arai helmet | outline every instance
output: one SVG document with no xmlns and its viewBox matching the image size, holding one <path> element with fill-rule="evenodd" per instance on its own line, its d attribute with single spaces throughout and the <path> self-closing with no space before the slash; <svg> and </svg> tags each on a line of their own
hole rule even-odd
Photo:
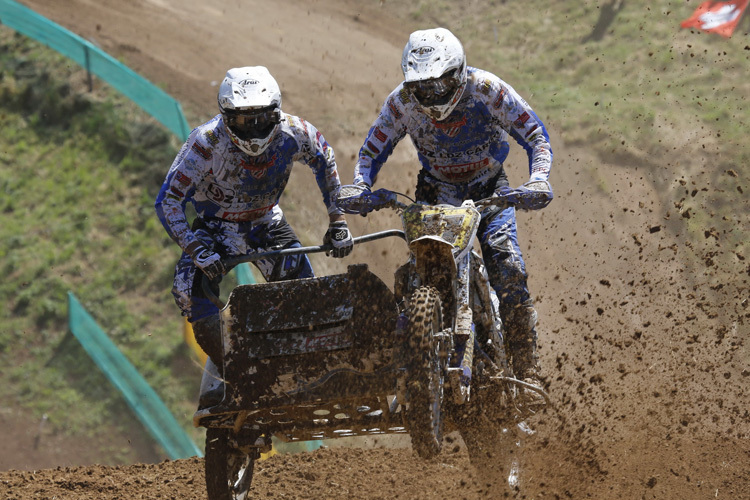
<svg viewBox="0 0 750 500">
<path fill-rule="evenodd" d="M 280 127 L 281 115 L 281 94 L 278 84 L 265 66 L 235 68 L 228 70 L 219 88 L 218 102 L 224 123 L 233 143 L 249 155 L 258 156 L 266 150 Z"/>
<path fill-rule="evenodd" d="M 417 31 L 411 34 L 402 55 L 402 69 L 404 76 L 404 86 L 410 91 L 426 113 L 437 121 L 443 120 L 451 113 L 462 96 L 467 83 L 467 72 L 465 52 L 461 43 L 450 31 L 444 28 L 437 28 Z"/>
</svg>

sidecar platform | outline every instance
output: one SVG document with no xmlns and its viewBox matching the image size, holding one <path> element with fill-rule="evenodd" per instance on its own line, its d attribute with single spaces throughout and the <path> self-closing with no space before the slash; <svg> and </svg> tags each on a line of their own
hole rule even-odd
<svg viewBox="0 0 750 500">
<path fill-rule="evenodd" d="M 401 365 L 395 357 L 398 343 L 402 342 L 396 327 L 398 313 L 395 298 L 390 289 L 364 265 L 354 265 L 344 274 L 306 279 L 238 286 L 232 292 L 221 314 L 224 355 L 223 375 L 225 382 L 225 397 L 219 405 L 195 412 L 194 426 L 233 428 L 236 432 L 245 429 L 268 436 L 274 435 L 285 441 L 323 439 L 347 436 L 406 432 L 397 405 L 393 401 Z"/>
</svg>

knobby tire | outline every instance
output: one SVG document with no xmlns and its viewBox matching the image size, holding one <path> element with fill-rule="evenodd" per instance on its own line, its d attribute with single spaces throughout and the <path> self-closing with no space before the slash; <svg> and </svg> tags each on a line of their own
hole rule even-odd
<svg viewBox="0 0 750 500">
<path fill-rule="evenodd" d="M 421 287 L 414 292 L 409 300 L 408 311 L 409 323 L 408 336 L 412 358 L 407 381 L 407 390 L 409 401 L 407 416 L 413 448 L 420 457 L 427 459 L 433 458 L 441 452 L 443 433 L 443 398 L 444 368 L 440 353 L 440 343 L 437 335 L 442 329 L 442 309 L 439 294 L 433 287 Z"/>
<path fill-rule="evenodd" d="M 255 459 L 253 455 L 242 452 L 230 444 L 232 430 L 220 428 L 208 428 L 206 434 L 205 467 L 205 477 L 208 500 L 247 500 L 252 479 Z"/>
</svg>

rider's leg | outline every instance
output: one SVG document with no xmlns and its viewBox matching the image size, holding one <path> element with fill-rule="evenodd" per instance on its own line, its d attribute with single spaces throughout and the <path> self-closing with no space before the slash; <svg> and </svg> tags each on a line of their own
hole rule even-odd
<svg viewBox="0 0 750 500">
<path fill-rule="evenodd" d="M 289 256 L 269 258 L 253 262 L 266 281 L 270 282 L 315 277 L 309 258 L 305 255 L 287 255 Z M 249 246 L 262 250 L 296 248 L 301 247 L 299 240 L 284 216 L 280 220 L 266 226 L 262 226 L 255 230 L 251 231 L 247 238 Z"/>
<path fill-rule="evenodd" d="M 223 363 L 223 345 L 221 337 L 220 321 L 217 313 L 216 314 L 192 321 L 192 327 L 195 338 L 197 342 L 204 352 L 220 367 Z"/>
<path fill-rule="evenodd" d="M 217 367 L 222 365 L 223 351 L 222 347 L 218 309 L 206 296 L 202 288 L 203 273 L 196 268 L 189 256 L 183 254 L 176 265 L 174 282 L 172 292 L 177 304 L 191 323 L 194 335 L 199 345 L 209 357 L 204 372 L 199 400 L 199 408 L 206 408 L 219 403 L 223 397 L 223 382 Z M 195 232 L 206 244 L 213 245 L 213 241 L 203 229 Z"/>
<path fill-rule="evenodd" d="M 224 394 L 224 385 L 223 380 L 218 368 L 209 356 L 206 362 L 202 376 L 199 394 L 199 409 L 202 409 L 217 405 L 222 401 Z"/>
<path fill-rule="evenodd" d="M 537 313 L 530 298 L 521 304 L 505 305 L 501 306 L 501 316 L 504 320 L 505 330 L 507 334 L 509 347 L 512 353 L 512 364 L 516 377 L 520 379 L 533 379 L 536 384 L 540 376 L 538 358 L 536 350 L 537 344 L 537 333 L 536 329 Z"/>
<path fill-rule="evenodd" d="M 517 240 L 515 210 L 510 208 L 503 211 L 484 215 L 480 228 L 480 240 L 483 255 L 491 283 L 497 294 L 501 319 L 504 324 L 504 330 L 514 373 L 518 379 L 528 379 L 537 384 L 540 372 L 536 349 L 537 345 L 537 316 L 527 285 L 527 275 L 521 251 Z"/>
<path fill-rule="evenodd" d="M 223 346 L 218 308 L 206 296 L 202 287 L 202 273 L 195 266 L 189 256 L 183 254 L 176 267 L 174 284 L 172 292 L 179 307 L 190 320 L 196 340 L 203 350 L 209 357 L 201 386 L 200 407 L 204 408 L 218 403 L 223 396 L 223 382 L 216 367 L 223 365 Z M 241 226 L 229 225 L 213 222 L 194 227 L 197 236 L 212 248 L 217 248 L 224 255 L 237 255 L 277 248 L 299 247 L 300 243 L 284 217 L 269 224 Z M 313 277 L 312 267 L 306 255 L 272 259 L 256 262 L 266 281 L 273 281 Z M 214 293 L 218 294 L 218 290 L 214 289 Z"/>
</svg>

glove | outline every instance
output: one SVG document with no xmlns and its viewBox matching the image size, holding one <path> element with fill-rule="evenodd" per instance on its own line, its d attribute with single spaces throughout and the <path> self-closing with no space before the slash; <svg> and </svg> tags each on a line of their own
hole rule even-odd
<svg viewBox="0 0 750 500">
<path fill-rule="evenodd" d="M 554 197 L 551 186 L 548 181 L 539 180 L 541 181 L 528 181 L 516 190 L 519 192 L 520 204 L 520 208 L 527 210 L 536 210 L 544 208 L 551 202 Z"/>
<path fill-rule="evenodd" d="M 496 188 L 494 192 L 494 196 L 501 198 L 508 198 L 508 196 L 512 194 L 514 190 L 509 187 L 509 186 L 504 185 Z"/>
<path fill-rule="evenodd" d="M 371 192 L 371 188 L 366 182 L 361 182 L 355 185 L 346 185 L 341 187 L 337 201 L 337 207 L 347 214 L 358 214 L 364 216 L 371 211 L 369 199 Z"/>
<path fill-rule="evenodd" d="M 225 273 L 225 268 L 219 255 L 203 245 L 199 245 L 193 252 L 191 256 L 194 264 L 211 280 L 213 280 L 221 276 Z"/>
<path fill-rule="evenodd" d="M 335 258 L 342 258 L 347 256 L 353 250 L 353 241 L 352 236 L 345 221 L 334 221 L 336 222 L 331 222 L 323 240 L 324 245 L 329 244 L 334 248 L 326 255 L 331 255 Z"/>
<path fill-rule="evenodd" d="M 518 209 L 525 210 L 537 210 L 545 207 L 553 200 L 553 194 L 550 184 L 546 181 L 530 181 L 516 189 L 512 189 L 507 186 L 501 186 L 496 189 L 494 195 L 504 200 Z"/>
</svg>

